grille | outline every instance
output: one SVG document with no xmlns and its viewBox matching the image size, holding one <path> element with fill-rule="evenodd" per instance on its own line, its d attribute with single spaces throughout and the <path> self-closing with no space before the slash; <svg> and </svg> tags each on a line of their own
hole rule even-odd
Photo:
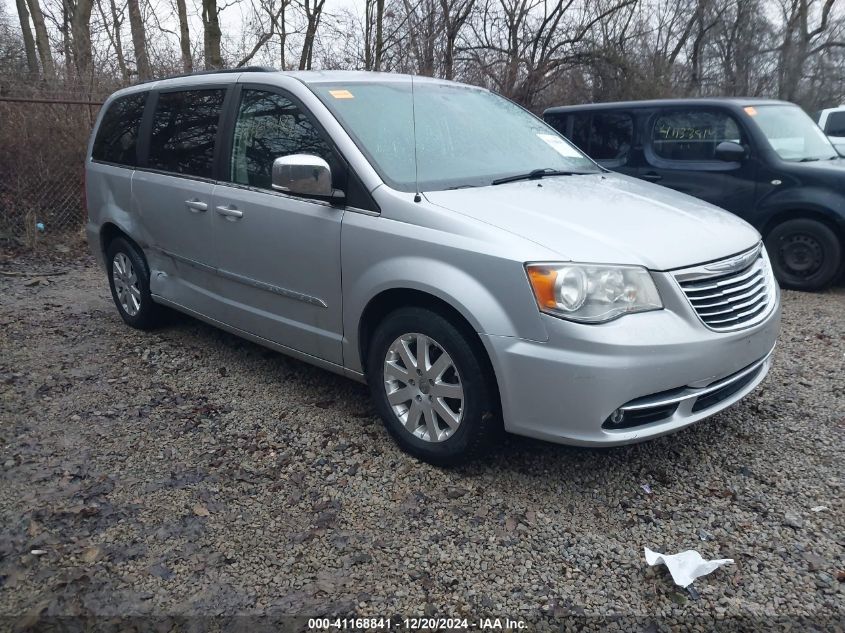
<svg viewBox="0 0 845 633">
<path fill-rule="evenodd" d="M 763 320 L 768 314 L 775 301 L 776 287 L 768 260 L 760 245 L 746 253 L 706 265 L 675 272 L 674 276 L 695 311 L 704 324 L 715 331 L 728 331 L 749 327 Z"/>
</svg>

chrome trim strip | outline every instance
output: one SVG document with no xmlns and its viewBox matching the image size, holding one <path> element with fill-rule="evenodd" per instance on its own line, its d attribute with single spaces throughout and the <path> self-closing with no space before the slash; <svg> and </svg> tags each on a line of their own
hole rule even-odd
<svg viewBox="0 0 845 633">
<path fill-rule="evenodd" d="M 757 312 L 765 309 L 766 305 L 765 303 L 759 303 L 754 307 L 744 311 L 732 317 L 726 319 L 710 320 L 709 323 L 712 328 L 715 324 L 727 323 L 738 320 L 749 315 L 753 315 Z"/>
<path fill-rule="evenodd" d="M 234 281 L 288 298 L 304 302 L 324 309 L 328 307 L 326 302 L 322 299 L 257 280 L 222 269 L 217 268 L 154 246 L 152 248 L 164 255 L 175 260 L 230 280 Z"/>
<path fill-rule="evenodd" d="M 249 191 L 255 193 L 266 194 L 274 196 L 320 206 L 335 210 L 339 212 L 343 211 L 347 211 L 375 216 L 381 216 L 380 212 L 360 208 L 348 205 L 335 205 L 328 201 L 271 189 L 267 189 L 255 186 L 225 181 L 215 181 L 217 186 Z"/>
<path fill-rule="evenodd" d="M 679 404 L 685 401 L 703 396 L 728 386 L 736 382 L 761 368 L 769 359 L 775 350 L 774 346 L 764 357 L 737 373 L 702 388 L 695 389 L 690 387 L 684 392 L 675 396 L 657 399 L 631 405 L 625 405 L 619 408 L 624 412 L 655 408 L 675 404 Z"/>
<path fill-rule="evenodd" d="M 754 262 L 746 269 L 734 275 L 727 273 L 710 274 L 709 278 L 717 278 L 718 281 L 711 283 L 704 283 L 709 277 L 699 277 L 698 281 L 688 280 L 682 280 L 680 275 L 675 275 L 678 280 L 684 287 L 686 291 L 693 292 L 698 292 L 710 290 L 717 290 L 746 280 L 753 277 L 760 271 L 760 263 Z"/>
<path fill-rule="evenodd" d="M 684 268 L 673 274 L 679 282 L 686 282 L 701 278 L 712 278 L 717 276 L 726 275 L 736 271 L 741 270 L 751 264 L 758 256 L 762 250 L 762 242 L 758 242 L 755 246 L 737 255 L 721 260 L 688 268 Z"/>
<path fill-rule="evenodd" d="M 762 305 L 769 294 L 764 286 L 743 295 L 736 297 L 737 303 L 726 302 L 716 305 L 711 305 L 707 307 L 695 306 L 703 318 L 707 318 L 729 313 L 734 312 L 739 312 L 744 308 L 753 305 Z M 716 322 L 711 320 L 710 323 Z"/>
<path fill-rule="evenodd" d="M 149 248 L 157 251 L 165 256 L 180 262 L 210 273 L 217 273 L 217 269 L 210 265 L 168 251 L 160 247 L 151 245 Z"/>
<path fill-rule="evenodd" d="M 763 276 L 759 276 L 753 278 L 748 282 L 739 287 L 731 288 L 730 290 L 700 297 L 689 298 L 693 302 L 696 308 L 701 309 L 723 305 L 736 298 L 741 298 L 750 293 L 743 295 L 734 294 L 751 288 L 752 293 L 754 287 L 764 283 L 765 280 Z M 699 301 L 722 299 L 722 301 L 717 301 L 714 303 L 702 304 L 698 304 Z"/>
<path fill-rule="evenodd" d="M 718 261 L 704 266 L 707 271 L 718 272 L 724 272 L 729 273 L 743 269 L 752 263 L 758 256 L 762 245 L 759 242 L 756 248 L 733 258 Z"/>
<path fill-rule="evenodd" d="M 217 274 L 222 277 L 269 292 L 288 298 L 300 301 L 323 308 L 328 308 L 327 304 L 322 299 L 270 284 L 228 271 L 221 269 L 217 269 Z"/>
</svg>

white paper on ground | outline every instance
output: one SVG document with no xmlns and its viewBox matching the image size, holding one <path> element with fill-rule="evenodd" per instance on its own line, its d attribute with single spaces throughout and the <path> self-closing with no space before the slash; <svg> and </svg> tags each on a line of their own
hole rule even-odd
<svg viewBox="0 0 845 633">
<path fill-rule="evenodd" d="M 733 563 L 733 559 L 704 560 L 696 550 L 689 550 L 671 555 L 662 554 L 645 547 L 645 559 L 649 566 L 665 564 L 669 570 L 674 582 L 678 585 L 685 588 L 691 584 L 696 578 L 705 575 L 726 564 Z"/>
</svg>

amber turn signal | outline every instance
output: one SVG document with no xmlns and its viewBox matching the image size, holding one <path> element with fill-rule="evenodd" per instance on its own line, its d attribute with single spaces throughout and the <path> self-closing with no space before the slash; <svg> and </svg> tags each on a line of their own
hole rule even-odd
<svg viewBox="0 0 845 633">
<path fill-rule="evenodd" d="M 534 294 L 540 308 L 550 309 L 554 309 L 558 306 L 555 297 L 555 285 L 558 273 L 554 268 L 541 266 L 533 266 L 526 268 Z"/>
</svg>

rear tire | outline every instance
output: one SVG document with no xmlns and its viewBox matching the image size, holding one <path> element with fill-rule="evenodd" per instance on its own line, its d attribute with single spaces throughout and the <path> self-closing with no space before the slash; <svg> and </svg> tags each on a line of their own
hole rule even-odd
<svg viewBox="0 0 845 633">
<path fill-rule="evenodd" d="M 442 466 L 465 462 L 483 453 L 501 432 L 498 391 L 483 348 L 441 314 L 424 308 L 408 307 L 399 309 L 387 315 L 375 330 L 367 355 L 367 378 L 376 407 L 388 431 L 403 450 L 424 461 Z"/>
<path fill-rule="evenodd" d="M 796 218 L 777 225 L 768 233 L 765 242 L 772 264 L 774 274 L 782 287 L 807 291 L 820 290 L 831 284 L 838 277 L 842 267 L 842 246 L 836 234 L 826 225 L 818 221 L 806 218 Z"/>
<path fill-rule="evenodd" d="M 149 286 L 149 268 L 143 255 L 135 245 L 123 238 L 115 238 L 109 245 L 106 252 L 107 273 L 112 296 L 119 313 L 125 323 L 136 329 L 146 330 L 154 328 L 161 323 L 164 308 L 152 301 Z"/>
</svg>

